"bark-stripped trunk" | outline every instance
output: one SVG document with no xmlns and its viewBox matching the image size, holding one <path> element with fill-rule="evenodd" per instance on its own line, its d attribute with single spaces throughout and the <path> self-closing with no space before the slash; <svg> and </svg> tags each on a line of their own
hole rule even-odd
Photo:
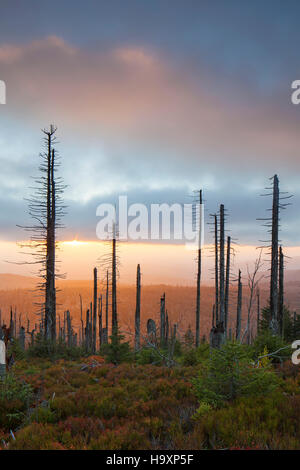
<svg viewBox="0 0 300 470">
<path fill-rule="evenodd" d="M 94 276 L 93 295 L 93 324 L 92 322 L 93 331 L 92 350 L 94 354 L 96 351 L 96 340 L 97 320 L 97 298 L 98 300 L 97 293 L 97 268 L 95 267 L 93 272 Z"/>
<path fill-rule="evenodd" d="M 105 314 L 106 322 L 106 330 L 105 341 L 106 343 L 108 342 L 108 338 L 109 320 L 108 321 L 109 313 L 109 275 L 107 270 L 106 287 L 106 310 Z"/>
<path fill-rule="evenodd" d="M 165 344 L 168 345 L 169 337 L 169 319 L 167 311 L 166 310 L 166 314 L 165 329 Z"/>
<path fill-rule="evenodd" d="M 68 311 L 66 312 L 67 328 L 67 341 L 68 347 L 71 347 L 72 345 L 72 330 L 71 321 L 70 312 Z"/>
<path fill-rule="evenodd" d="M 102 296 L 101 294 L 98 300 L 98 311 L 99 329 L 99 350 L 103 343 L 103 324 L 102 307 Z"/>
<path fill-rule="evenodd" d="M 218 249 L 218 221 L 216 213 L 214 216 L 214 222 L 215 242 L 215 320 L 216 318 L 215 324 L 217 324 L 219 320 L 219 270 Z"/>
<path fill-rule="evenodd" d="M 85 346 L 87 351 L 89 351 L 90 347 L 90 341 L 89 337 L 90 327 L 90 313 L 89 309 L 87 309 L 86 314 L 86 319 L 85 336 Z"/>
<path fill-rule="evenodd" d="M 55 277 L 55 237 L 56 215 L 56 204 L 55 181 L 54 175 L 55 161 L 55 152 L 52 148 L 52 130 L 47 134 L 48 144 L 47 167 L 47 185 L 46 196 L 47 200 L 46 204 L 47 208 L 46 249 L 46 267 L 45 290 L 45 314 L 42 323 L 44 323 L 45 329 L 45 336 L 48 340 L 55 341 L 56 337 L 56 300 Z"/>
<path fill-rule="evenodd" d="M 220 291 L 219 289 L 220 295 L 220 321 L 225 328 L 225 298 L 224 294 L 225 280 L 225 225 L 224 206 L 222 203 L 220 206 Z"/>
<path fill-rule="evenodd" d="M 200 343 L 200 294 L 201 272 L 201 259 L 202 255 L 201 244 L 201 227 L 202 219 L 201 221 L 202 215 L 201 211 L 202 209 L 202 190 L 200 190 L 199 195 L 199 234 L 198 232 L 199 238 L 199 243 L 197 257 L 197 279 L 196 302 L 196 320 L 195 339 L 195 343 L 196 347 L 198 347 Z"/>
<path fill-rule="evenodd" d="M 226 274 L 225 295 L 225 333 L 227 336 L 228 320 L 228 316 L 229 300 L 229 296 L 230 276 L 230 258 L 231 242 L 231 238 L 229 235 L 227 238 L 227 249 L 226 270 Z"/>
<path fill-rule="evenodd" d="M 270 311 L 271 315 L 270 328 L 273 334 L 279 334 L 278 317 L 278 243 L 279 221 L 279 183 L 277 175 L 274 175 L 273 182 L 273 193 L 272 216 L 272 235 L 271 258 L 271 270 L 270 293 Z"/>
<path fill-rule="evenodd" d="M 83 347 L 84 343 L 84 329 L 83 312 L 82 299 L 81 295 L 79 295 L 80 299 L 80 312 L 81 328 L 81 344 Z"/>
<path fill-rule="evenodd" d="M 279 293 L 278 314 L 278 322 L 279 332 L 281 336 L 284 336 L 284 321 L 283 323 L 284 317 L 284 265 L 284 257 L 282 249 L 280 245 L 279 252 Z"/>
<path fill-rule="evenodd" d="M 160 300 L 160 342 L 161 346 L 163 346 L 165 341 L 165 293 L 164 293 Z"/>
<path fill-rule="evenodd" d="M 260 330 L 260 293 L 258 289 L 257 294 L 257 335 L 259 334 Z"/>
<path fill-rule="evenodd" d="M 140 348 L 140 314 L 141 294 L 141 282 L 140 265 L 138 264 L 137 268 L 136 289 L 136 300 L 135 321 L 135 351 L 138 351 Z"/>
<path fill-rule="evenodd" d="M 116 239 L 115 226 L 114 224 L 113 230 L 112 251 L 112 335 L 116 335 L 118 330 L 117 308 L 117 294 L 116 290 L 117 286 L 116 275 L 117 277 L 116 268 Z"/>
<path fill-rule="evenodd" d="M 240 341 L 241 329 L 241 323 L 242 303 L 242 287 L 241 276 L 241 272 L 239 269 L 238 284 L 238 290 L 237 309 L 236 328 L 236 337 L 237 341 Z"/>
</svg>

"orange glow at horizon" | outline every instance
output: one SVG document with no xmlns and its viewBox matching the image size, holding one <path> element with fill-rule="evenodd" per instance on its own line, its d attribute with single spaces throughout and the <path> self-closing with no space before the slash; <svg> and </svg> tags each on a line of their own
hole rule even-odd
<svg viewBox="0 0 300 470">
<path fill-rule="evenodd" d="M 137 243 L 129 242 L 118 242 L 118 249 L 120 264 L 120 283 L 125 284 L 135 284 L 136 265 L 141 264 L 142 278 L 144 284 L 159 284 L 194 285 L 196 277 L 196 252 L 183 245 L 151 243 L 141 242 Z M 101 257 L 111 251 L 108 242 L 98 241 L 91 241 L 74 239 L 59 242 L 59 249 L 57 255 L 59 271 L 66 274 L 66 279 L 83 280 L 92 279 L 93 268 L 97 266 L 101 274 L 106 268 Z M 18 264 L 31 258 L 21 255 L 22 251 L 14 242 L 0 241 L 0 272 L 34 276 L 34 266 Z M 232 270 L 233 276 L 240 268 L 246 277 L 247 265 L 251 268 L 260 251 L 254 246 L 240 245 L 235 248 L 236 254 L 232 258 Z M 214 258 L 212 245 L 204 245 L 203 252 L 202 279 L 204 283 L 213 283 Z M 300 269 L 300 247 L 284 247 L 285 254 L 290 257 L 288 261 L 287 269 Z M 266 260 L 263 266 L 263 270 L 268 270 L 268 257 L 266 253 L 262 258 Z"/>
</svg>

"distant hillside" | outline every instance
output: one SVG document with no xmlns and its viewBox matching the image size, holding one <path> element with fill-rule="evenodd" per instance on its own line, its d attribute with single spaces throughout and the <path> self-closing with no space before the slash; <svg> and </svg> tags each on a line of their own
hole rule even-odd
<svg viewBox="0 0 300 470">
<path fill-rule="evenodd" d="M 6 274 L 0 274 L 0 290 L 5 290 L 24 289 L 28 289 L 35 288 L 36 285 L 38 281 L 38 279 L 33 277 L 4 273 Z"/>
<path fill-rule="evenodd" d="M 166 306 L 171 324 L 177 322 L 181 335 L 185 332 L 189 324 L 194 330 L 195 316 L 195 300 L 196 296 L 195 287 L 168 285 L 142 285 L 141 312 L 142 331 L 145 331 L 147 319 L 152 317 L 158 324 L 159 320 L 160 297 L 165 291 L 166 295 Z M 2 314 L 2 320 L 9 321 L 10 306 L 17 312 L 18 321 L 24 324 L 28 317 L 32 325 L 39 321 L 36 303 L 40 303 L 39 292 L 35 289 L 37 278 L 8 274 L 0 274 L 0 307 Z M 80 295 L 83 303 L 83 318 L 92 300 L 93 290 L 93 280 L 60 280 L 58 284 L 57 297 L 57 314 L 63 322 L 63 312 L 69 310 L 73 319 L 73 324 L 77 329 L 80 325 Z M 120 324 L 124 332 L 134 331 L 135 293 L 135 286 L 119 283 L 118 288 L 118 309 Z M 285 282 L 285 303 L 293 310 L 299 311 L 300 305 L 300 270 L 286 271 Z M 201 297 L 200 328 L 202 333 L 207 335 L 211 327 L 212 309 L 214 301 L 214 286 L 201 285 Z M 229 324 L 231 329 L 235 330 L 236 316 L 236 304 L 237 296 L 236 283 L 232 283 L 230 290 L 229 309 Z M 269 293 L 269 282 L 266 278 L 260 285 L 261 299 L 261 307 L 267 305 Z M 249 293 L 244 279 L 243 300 L 243 313 L 242 324 L 246 322 L 248 298 Z M 99 285 L 98 295 L 102 295 L 105 300 L 105 289 L 103 285 Z M 257 313 L 253 312 L 253 329 L 255 327 Z"/>
</svg>

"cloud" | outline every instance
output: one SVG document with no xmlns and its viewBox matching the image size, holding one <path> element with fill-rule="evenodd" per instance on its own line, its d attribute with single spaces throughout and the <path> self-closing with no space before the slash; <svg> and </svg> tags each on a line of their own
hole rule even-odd
<svg viewBox="0 0 300 470">
<path fill-rule="evenodd" d="M 39 129 L 52 121 L 59 126 L 61 144 L 59 149 L 63 159 L 62 173 L 69 186 L 66 194 L 71 210 L 69 221 L 74 232 L 90 239 L 94 228 L 94 208 L 101 200 L 114 198 L 117 194 L 127 192 L 138 201 L 153 198 L 158 194 L 167 201 L 175 190 L 181 198 L 193 189 L 203 186 L 213 212 L 222 201 L 230 208 L 234 208 L 234 228 L 238 235 L 253 242 L 256 229 L 255 214 L 258 203 L 256 198 L 264 184 L 264 177 L 277 172 L 282 175 L 283 187 L 294 190 L 299 198 L 297 174 L 300 168 L 299 152 L 299 112 L 290 104 L 288 91 L 275 96 L 262 92 L 249 77 L 211 74 L 211 67 L 204 61 L 199 63 L 197 68 L 188 65 L 184 68 L 163 51 L 137 44 L 106 45 L 94 50 L 72 45 L 59 37 L 54 35 L 24 44 L 0 44 L 0 67 L 8 89 L 8 104 L 1 108 L 2 136 L 0 156 L 4 170 L 1 193 L 5 204 L 3 189 L 9 187 L 7 199 L 19 198 L 28 185 L 29 175 L 34 174 L 41 140 Z M 9 213 L 4 220 L 12 219 Z"/>
<path fill-rule="evenodd" d="M 61 38 L 52 36 L 24 45 L 15 46 L 5 45 L 0 48 L 0 64 L 2 64 L 9 94 L 7 112 L 23 114 L 37 122 L 54 120 L 70 132 L 75 131 L 78 139 L 84 142 L 100 142 L 108 158 L 118 159 L 121 154 L 128 160 L 135 161 L 150 158 L 153 163 L 161 162 L 163 156 L 165 161 L 174 163 L 175 172 L 185 166 L 187 176 L 192 172 L 185 163 L 212 171 L 214 163 L 220 165 L 225 170 L 238 171 L 237 164 L 249 170 L 257 163 L 265 172 L 274 167 L 284 170 L 288 164 L 299 166 L 298 151 L 299 141 L 298 130 L 299 118 L 290 104 L 288 93 L 286 107 L 282 102 L 282 97 L 265 96 L 262 101 L 261 91 L 253 89 L 250 83 L 223 81 L 222 77 L 210 76 L 204 64 L 195 80 L 195 70 L 178 68 L 165 56 L 136 45 L 121 47 L 107 47 L 95 52 L 69 45 Z"/>
</svg>

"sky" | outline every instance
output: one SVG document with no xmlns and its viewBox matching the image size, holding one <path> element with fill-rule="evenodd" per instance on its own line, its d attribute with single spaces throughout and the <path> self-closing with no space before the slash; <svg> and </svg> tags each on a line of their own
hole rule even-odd
<svg viewBox="0 0 300 470">
<path fill-rule="evenodd" d="M 66 1 L 0 0 L 0 80 L 6 81 L 7 105 L 0 105 L 0 202 L 0 272 L 11 271 L 1 254 L 13 253 L 12 244 L 24 238 L 24 233 L 15 225 L 28 223 L 25 198 L 30 195 L 31 177 L 37 175 L 42 141 L 41 129 L 54 122 L 58 128 L 58 149 L 62 160 L 61 173 L 67 186 L 64 197 L 69 210 L 65 219 L 66 229 L 58 235 L 63 241 L 79 240 L 96 242 L 96 207 L 103 202 L 115 202 L 119 195 L 128 195 L 129 202 L 189 203 L 194 190 L 202 188 L 205 201 L 205 221 L 223 202 L 228 211 L 227 226 L 241 248 L 258 246 L 267 235 L 257 218 L 265 217 L 272 201 L 260 196 L 275 173 L 279 175 L 281 190 L 293 193 L 293 204 L 282 212 L 281 240 L 300 260 L 299 237 L 299 143 L 300 106 L 291 104 L 291 83 L 300 78 L 298 45 L 300 39 L 299 20 L 300 6 L 298 1 L 200 1 L 154 0 Z M 74 245 L 78 254 L 62 255 L 70 277 L 80 276 L 75 265 L 84 256 L 80 246 Z M 167 247 L 157 246 L 150 259 L 156 260 Z M 171 279 L 174 271 L 173 256 L 170 251 L 170 273 L 161 279 Z M 210 226 L 206 225 L 205 242 L 211 244 Z M 189 277 L 181 262 L 183 280 Z M 14 271 L 24 272 L 24 268 L 14 266 Z"/>
</svg>

